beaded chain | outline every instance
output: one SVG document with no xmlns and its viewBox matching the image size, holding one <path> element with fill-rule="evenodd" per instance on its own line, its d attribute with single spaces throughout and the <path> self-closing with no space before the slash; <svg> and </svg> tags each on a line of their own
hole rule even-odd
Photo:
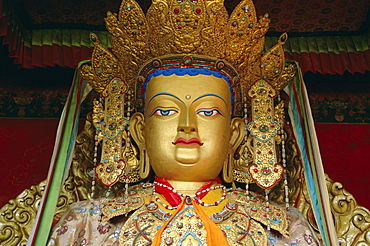
<svg viewBox="0 0 370 246">
<path fill-rule="evenodd" d="M 95 168 L 97 164 L 98 146 L 99 142 L 98 139 L 100 126 L 101 122 L 100 121 L 102 103 L 102 99 L 103 98 L 99 97 L 98 105 L 97 120 L 98 118 L 97 126 L 95 131 L 94 142 L 94 151 L 93 162 L 93 166 L 92 175 L 91 173 L 92 178 L 91 189 L 90 198 L 93 199 L 95 195 L 96 179 Z"/>
<path fill-rule="evenodd" d="M 281 135 L 282 143 L 281 141 L 282 155 L 282 164 L 284 168 L 284 187 L 285 197 L 286 209 L 288 212 L 290 207 L 289 200 L 289 193 L 287 175 L 286 162 L 286 158 L 285 139 L 285 132 L 282 126 L 281 131 Z M 279 103 L 281 102 L 281 98 L 279 93 L 278 98 Z"/>
<path fill-rule="evenodd" d="M 248 119 L 247 98 L 245 94 L 244 95 L 244 121 L 245 125 L 244 134 L 244 151 L 245 163 L 246 169 L 248 166 L 248 146 L 247 148 L 248 131 L 247 129 Z M 246 202 L 245 206 L 246 212 L 248 215 L 249 217 L 250 211 L 250 205 L 249 186 L 249 175 L 250 174 L 246 173 L 246 182 L 245 193 L 247 201 Z"/>
<path fill-rule="evenodd" d="M 127 136 L 126 141 L 125 152 L 126 160 L 128 160 L 129 159 L 131 143 L 131 137 L 129 127 L 130 118 L 131 114 L 131 91 L 128 91 L 127 96 L 128 94 L 127 101 L 127 111 L 126 116 L 128 124 L 127 125 Z M 126 207 L 128 203 L 128 199 L 129 195 L 128 193 L 129 187 L 129 173 L 130 169 L 128 165 L 129 164 L 126 164 L 125 173 L 125 188 L 124 203 Z M 127 216 L 127 212 L 125 215 Z"/>
<path fill-rule="evenodd" d="M 226 187 L 222 185 L 211 187 L 210 187 L 204 190 L 197 192 L 192 196 L 195 201 L 202 206 L 208 207 L 211 206 L 216 206 L 220 204 L 226 197 Z M 204 193 L 206 193 L 212 190 L 220 189 L 222 188 L 223 189 L 223 193 L 220 199 L 219 200 L 212 203 L 207 203 L 203 202 L 200 198 L 196 197 Z M 171 206 L 163 203 L 159 197 L 158 197 L 156 192 L 154 188 L 153 194 L 155 198 L 155 200 L 167 209 L 172 210 L 178 208 L 178 206 Z M 177 191 L 173 188 L 164 184 L 154 181 L 154 185 L 157 185 L 165 188 L 172 192 L 176 193 L 177 194 L 183 198 L 185 197 L 185 195 Z"/>
<path fill-rule="evenodd" d="M 265 196 L 266 210 L 266 214 L 267 226 L 267 230 L 270 231 L 270 211 L 269 196 L 269 190 L 265 190 Z"/>
<path fill-rule="evenodd" d="M 226 187 L 222 185 L 218 186 L 210 187 L 200 192 L 195 193 L 195 195 L 193 197 L 196 202 L 201 205 L 207 207 L 212 206 L 216 206 L 220 204 L 226 197 Z M 201 199 L 196 196 L 198 196 L 203 193 L 209 192 L 211 190 L 219 189 L 222 188 L 223 190 L 223 194 L 219 200 L 215 202 L 209 204 L 202 201 Z"/>
</svg>

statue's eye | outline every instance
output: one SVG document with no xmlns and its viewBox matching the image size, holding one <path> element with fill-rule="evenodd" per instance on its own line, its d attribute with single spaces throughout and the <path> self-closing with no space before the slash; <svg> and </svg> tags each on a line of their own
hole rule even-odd
<svg viewBox="0 0 370 246">
<path fill-rule="evenodd" d="M 170 109 L 156 108 L 150 116 L 154 115 L 163 116 L 168 116 L 172 115 L 179 112 L 178 111 L 178 110 L 172 108 Z"/>
<path fill-rule="evenodd" d="M 214 108 L 212 109 L 202 109 L 197 111 L 196 113 L 203 116 L 209 116 L 207 117 L 211 116 L 222 115 L 223 117 L 223 115 L 218 109 Z"/>
</svg>

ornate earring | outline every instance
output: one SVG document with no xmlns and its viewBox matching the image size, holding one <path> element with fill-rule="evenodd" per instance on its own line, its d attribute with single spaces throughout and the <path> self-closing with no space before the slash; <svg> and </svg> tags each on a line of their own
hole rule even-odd
<svg viewBox="0 0 370 246">
<path fill-rule="evenodd" d="M 140 150 L 140 155 L 139 170 L 139 174 L 141 179 L 144 179 L 148 177 L 150 172 L 150 167 L 148 154 L 147 154 L 146 150 Z"/>
</svg>

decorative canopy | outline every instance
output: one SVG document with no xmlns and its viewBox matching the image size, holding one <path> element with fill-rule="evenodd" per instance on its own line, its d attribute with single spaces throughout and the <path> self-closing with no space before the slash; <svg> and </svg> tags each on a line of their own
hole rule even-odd
<svg viewBox="0 0 370 246">
<path fill-rule="evenodd" d="M 284 48 L 287 58 L 298 61 L 304 73 L 308 71 L 333 74 L 342 74 L 346 71 L 352 72 L 361 72 L 370 71 L 370 35 L 368 30 L 369 20 L 367 16 L 370 4 L 368 0 L 348 1 L 317 0 L 311 1 L 281 0 L 254 0 L 258 17 L 268 12 L 271 21 L 265 48 L 267 50 L 277 43 L 278 36 L 283 32 L 288 32 L 290 37 Z M 9 56 L 15 58 L 15 62 L 25 68 L 53 66 L 58 65 L 64 67 L 76 67 L 80 60 L 90 58 L 93 46 L 89 39 L 90 30 L 97 33 L 104 47 L 110 47 L 110 40 L 104 26 L 103 20 L 108 10 L 118 10 L 121 0 L 111 0 L 89 1 L 85 0 L 73 1 L 44 1 L 20 1 L 0 0 L 0 36 L 4 36 L 3 43 L 9 45 Z M 229 14 L 240 1 L 236 0 L 224 1 Z M 141 0 L 139 3 L 145 12 L 149 7 L 150 1 Z"/>
</svg>

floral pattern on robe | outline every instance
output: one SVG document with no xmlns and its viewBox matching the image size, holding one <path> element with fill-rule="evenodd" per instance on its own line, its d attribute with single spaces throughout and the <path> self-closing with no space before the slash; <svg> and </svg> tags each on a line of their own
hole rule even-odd
<svg viewBox="0 0 370 246">
<path fill-rule="evenodd" d="M 116 223 L 110 222 L 101 222 L 102 213 L 101 212 L 105 199 L 97 199 L 97 200 L 77 202 L 73 204 L 67 209 L 54 228 L 51 233 L 47 246 L 58 246 L 71 245 L 76 246 L 91 245 L 114 246 L 120 245 L 118 239 L 124 219 Z M 316 246 L 320 244 L 315 234 L 302 214 L 294 208 L 291 208 L 288 214 L 290 239 L 286 238 L 276 232 L 272 231 L 268 235 L 268 246 Z"/>
</svg>

